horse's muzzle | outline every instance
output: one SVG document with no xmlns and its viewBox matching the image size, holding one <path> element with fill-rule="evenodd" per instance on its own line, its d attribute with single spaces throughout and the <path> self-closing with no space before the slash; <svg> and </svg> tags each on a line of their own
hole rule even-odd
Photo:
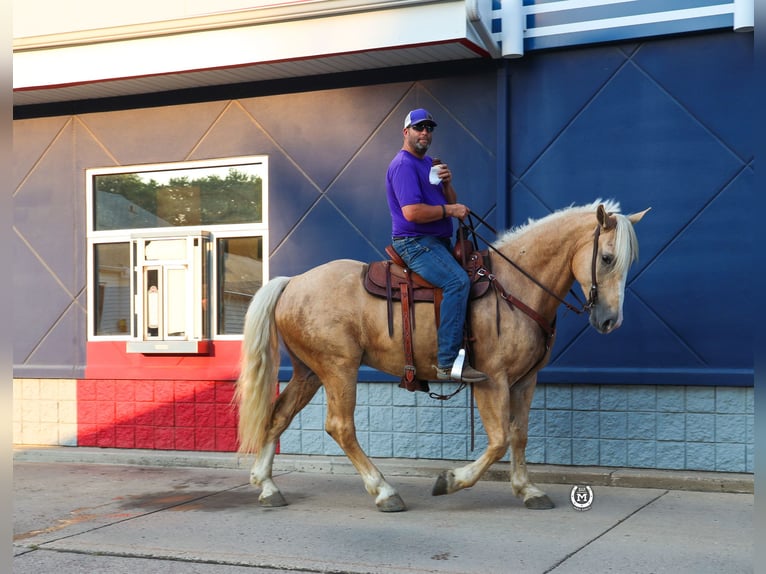
<svg viewBox="0 0 766 574">
<path fill-rule="evenodd" d="M 608 334 L 620 327 L 622 320 L 621 313 L 607 312 L 600 311 L 597 306 L 590 309 L 590 314 L 589 321 L 592 327 L 600 333 L 603 334 Z"/>
</svg>

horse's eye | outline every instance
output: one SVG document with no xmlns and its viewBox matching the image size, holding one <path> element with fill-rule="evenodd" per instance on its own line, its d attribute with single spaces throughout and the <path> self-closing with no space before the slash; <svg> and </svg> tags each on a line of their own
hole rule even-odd
<svg viewBox="0 0 766 574">
<path fill-rule="evenodd" d="M 614 256 L 610 254 L 602 254 L 601 259 L 603 264 L 606 265 L 610 265 L 612 264 L 614 260 Z"/>
</svg>

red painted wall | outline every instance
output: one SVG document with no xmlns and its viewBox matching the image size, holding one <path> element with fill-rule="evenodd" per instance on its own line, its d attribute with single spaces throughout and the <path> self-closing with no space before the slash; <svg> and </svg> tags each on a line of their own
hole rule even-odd
<svg viewBox="0 0 766 574">
<path fill-rule="evenodd" d="M 218 451 L 237 451 L 237 410 L 232 401 L 234 393 L 234 381 L 89 379 L 78 381 L 78 446 L 173 450 Z"/>
<path fill-rule="evenodd" d="M 125 341 L 88 342 L 87 349 L 86 379 L 78 380 L 77 393 L 78 425 L 78 446 L 148 449 L 214 451 L 237 451 L 237 411 L 233 403 L 234 383 L 238 375 L 241 341 L 213 341 L 208 355 L 150 355 L 125 353 Z"/>
<path fill-rule="evenodd" d="M 212 341 L 207 355 L 171 355 L 126 353 L 126 341 L 92 341 L 87 343 L 87 355 L 85 373 L 85 379 L 186 380 L 235 380 L 238 376 L 241 341 Z"/>
</svg>

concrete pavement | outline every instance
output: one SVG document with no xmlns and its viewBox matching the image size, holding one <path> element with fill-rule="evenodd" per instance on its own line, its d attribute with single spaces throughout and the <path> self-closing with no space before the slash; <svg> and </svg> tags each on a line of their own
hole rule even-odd
<svg viewBox="0 0 766 574">
<path fill-rule="evenodd" d="M 627 482 L 605 469 L 537 468 L 535 477 L 557 506 L 549 511 L 529 511 L 512 494 L 501 467 L 471 489 L 438 498 L 430 495 L 437 471 L 452 466 L 444 461 L 381 461 L 381 469 L 406 502 L 408 512 L 389 514 L 379 512 L 344 458 L 279 457 L 277 481 L 290 506 L 270 510 L 257 505 L 258 490 L 248 484 L 248 460 L 237 459 L 233 454 L 161 453 L 78 449 L 16 449 L 14 468 L 14 573 L 163 573 L 270 574 L 287 571 L 378 574 L 427 573 L 535 574 L 628 573 L 753 573 L 753 493 L 747 476 L 710 477 L 704 490 L 688 476 L 645 472 L 643 481 L 628 475 Z M 572 485 L 591 485 L 594 502 L 588 511 L 576 510 L 570 501 Z M 559 479 L 542 482 L 540 476 Z"/>
</svg>

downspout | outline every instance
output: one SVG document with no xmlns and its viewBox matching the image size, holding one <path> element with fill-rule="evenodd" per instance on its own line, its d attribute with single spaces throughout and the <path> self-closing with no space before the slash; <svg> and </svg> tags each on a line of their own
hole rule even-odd
<svg viewBox="0 0 766 574">
<path fill-rule="evenodd" d="M 734 0 L 734 19 L 733 28 L 735 32 L 752 32 L 754 29 L 754 0 Z"/>
<path fill-rule="evenodd" d="M 487 15 L 483 17 L 480 7 L 480 0 L 465 0 L 466 11 L 467 19 L 481 39 L 485 48 L 494 60 L 502 56 L 496 39 L 493 35 L 491 29 L 491 14 Z M 491 0 L 484 0 L 484 4 L 491 4 Z M 489 12 L 492 12 L 490 8 Z"/>
</svg>

